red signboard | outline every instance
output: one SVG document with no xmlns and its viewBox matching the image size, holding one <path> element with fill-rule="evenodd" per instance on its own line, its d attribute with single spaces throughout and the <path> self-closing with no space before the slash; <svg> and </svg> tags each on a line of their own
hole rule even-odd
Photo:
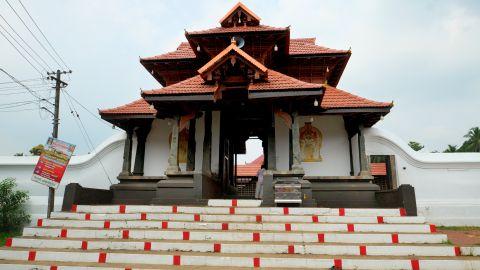
<svg viewBox="0 0 480 270">
<path fill-rule="evenodd" d="M 32 177 L 32 181 L 34 181 L 53 188 L 57 188 L 59 185 L 71 157 L 75 148 L 75 145 L 67 143 L 63 141 L 53 138 L 49 138 L 41 155 L 34 170 Z"/>
</svg>

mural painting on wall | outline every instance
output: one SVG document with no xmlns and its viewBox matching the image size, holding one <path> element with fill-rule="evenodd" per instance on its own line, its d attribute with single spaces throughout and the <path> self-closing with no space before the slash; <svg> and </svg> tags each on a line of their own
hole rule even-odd
<svg viewBox="0 0 480 270">
<path fill-rule="evenodd" d="M 313 126 L 311 122 L 306 122 L 304 126 L 300 128 L 300 146 L 301 150 L 302 158 L 304 162 L 313 162 L 322 161 L 322 156 L 321 158 L 320 152 L 322 145 L 322 134 L 319 129 Z"/>
<path fill-rule="evenodd" d="M 178 163 L 186 163 L 187 161 L 188 141 L 188 136 L 189 138 L 188 132 L 189 134 L 189 130 L 186 126 L 186 128 L 184 128 L 179 132 L 178 159 Z M 170 132 L 169 139 L 169 146 L 171 142 L 171 134 Z"/>
</svg>

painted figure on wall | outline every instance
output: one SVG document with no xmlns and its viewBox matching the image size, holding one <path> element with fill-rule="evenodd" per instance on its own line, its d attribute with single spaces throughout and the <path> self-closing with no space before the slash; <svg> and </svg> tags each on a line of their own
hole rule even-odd
<svg viewBox="0 0 480 270">
<path fill-rule="evenodd" d="M 178 150 L 178 163 L 187 163 L 187 158 L 189 130 L 188 127 L 184 127 L 179 133 Z M 169 139 L 169 146 L 171 142 L 171 134 L 170 132 Z"/>
<path fill-rule="evenodd" d="M 306 122 L 304 126 L 300 130 L 300 146 L 301 150 L 302 158 L 304 162 L 311 162 L 322 161 L 322 156 L 321 158 L 320 152 L 322 144 L 322 133 L 315 127 L 310 122 Z"/>
</svg>

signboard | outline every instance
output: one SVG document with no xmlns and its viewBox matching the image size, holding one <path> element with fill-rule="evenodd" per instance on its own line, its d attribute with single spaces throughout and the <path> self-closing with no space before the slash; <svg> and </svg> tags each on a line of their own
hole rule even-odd
<svg viewBox="0 0 480 270">
<path fill-rule="evenodd" d="M 56 189 L 59 185 L 71 157 L 75 148 L 75 145 L 67 143 L 63 141 L 50 137 L 47 142 L 35 168 L 31 180 Z"/>
</svg>

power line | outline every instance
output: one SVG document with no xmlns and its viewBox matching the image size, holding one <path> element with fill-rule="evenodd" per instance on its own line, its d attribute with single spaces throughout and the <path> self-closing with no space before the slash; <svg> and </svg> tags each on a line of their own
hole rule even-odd
<svg viewBox="0 0 480 270">
<path fill-rule="evenodd" d="M 23 91 L 21 92 L 5 93 L 0 93 L 0 96 L 4 96 L 17 95 L 21 94 L 30 93 L 27 91 Z M 36 90 L 33 92 L 38 92 L 53 91 L 53 89 L 42 89 L 38 90 Z"/>
<path fill-rule="evenodd" d="M 13 27 L 9 24 L 7 20 L 0 14 L 0 16 L 2 19 L 9 27 L 17 36 L 37 57 L 47 66 L 49 70 L 53 70 L 52 69 L 46 61 L 30 46 Z"/>
<path fill-rule="evenodd" d="M 17 79 L 2 68 L 0 68 L 0 72 L 1 71 L 13 80 L 13 81 L 22 86 L 30 92 L 30 94 L 37 98 L 38 100 L 42 100 L 43 98 L 37 94 L 32 90 L 24 84 Z M 49 103 L 53 105 L 50 101 Z"/>
<path fill-rule="evenodd" d="M 31 81 L 44 80 L 44 78 L 31 78 L 33 79 L 18 80 L 21 82 L 27 82 Z M 7 82 L 0 82 L 0 85 L 5 84 L 16 84 L 16 82 L 13 82 L 9 81 Z"/>
<path fill-rule="evenodd" d="M 43 65 L 42 63 L 41 63 L 34 57 L 32 55 L 11 33 L 1 24 L 0 23 L 0 28 L 2 28 L 4 32 L 8 34 L 11 39 L 21 48 L 23 49 L 28 56 L 32 59 L 45 71 L 47 71 L 47 70 Z M 48 66 L 47 67 L 48 69 Z"/>
<path fill-rule="evenodd" d="M 100 118 L 95 114 L 93 113 L 89 110 L 76 99 L 72 96 L 66 91 L 63 92 L 67 95 L 74 101 L 79 105 L 86 111 L 90 114 L 95 118 L 102 122 L 103 123 L 109 126 L 110 125 L 105 122 L 104 121 L 104 120 Z"/>
<path fill-rule="evenodd" d="M 0 88 L 0 92 L 7 92 L 20 90 L 24 90 L 24 87 L 22 86 L 16 85 L 18 86 L 2 87 Z M 42 88 L 51 87 L 51 85 L 45 84 L 30 84 L 32 85 L 27 85 L 28 87 L 33 88 Z"/>
<path fill-rule="evenodd" d="M 47 43 L 56 55 L 61 61 L 67 69 L 70 69 L 63 59 L 52 45 L 45 35 L 36 22 L 30 14 L 29 12 L 21 1 L 22 0 L 18 0 L 18 1 L 21 5 L 27 14 L 38 30 L 46 41 Z"/>
<path fill-rule="evenodd" d="M 8 36 L 5 36 L 1 30 L 0 33 L 15 49 L 29 64 L 42 76 L 43 76 L 43 73 L 27 59 L 18 49 L 7 37 Z"/>
<path fill-rule="evenodd" d="M 27 29 L 34 38 L 40 45 L 44 50 L 58 65 L 59 67 L 63 66 L 57 61 L 57 59 L 53 57 L 53 56 L 46 48 L 43 44 L 30 29 L 28 26 L 15 9 L 10 3 L 8 0 L 5 0 L 5 1 L 9 6 L 22 23 Z"/>
<path fill-rule="evenodd" d="M 80 116 L 76 110 L 73 103 L 69 98 L 69 96 L 68 96 L 64 99 L 66 100 L 71 112 L 71 114 L 74 118 L 75 122 L 77 126 L 80 130 L 84 139 L 85 143 L 86 141 L 87 146 L 93 154 L 97 159 L 101 166 L 103 171 L 107 177 L 108 181 L 112 184 L 113 184 L 109 176 L 103 163 L 99 157 L 98 156 L 96 152 L 91 139 L 80 117 Z M 65 94 L 67 92 L 62 89 L 62 90 Z M 79 123 L 75 120 L 78 120 L 75 118 L 78 118 Z"/>
</svg>

